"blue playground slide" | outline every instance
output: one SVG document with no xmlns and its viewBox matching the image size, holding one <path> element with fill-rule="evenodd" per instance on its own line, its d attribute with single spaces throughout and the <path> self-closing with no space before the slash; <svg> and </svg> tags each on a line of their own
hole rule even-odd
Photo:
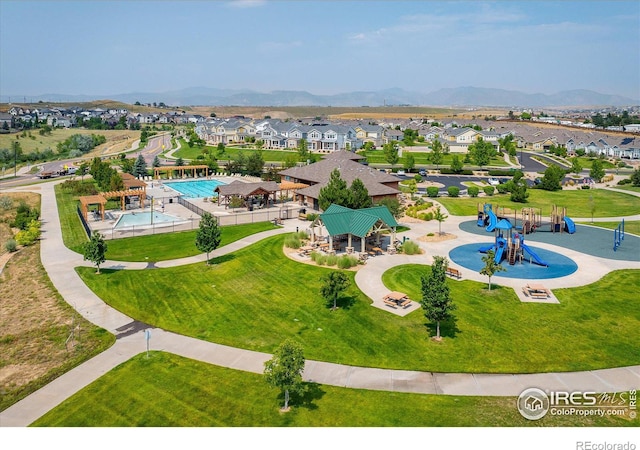
<svg viewBox="0 0 640 450">
<path fill-rule="evenodd" d="M 491 210 L 488 211 L 489 220 L 489 224 L 486 228 L 487 233 L 488 232 L 493 232 L 498 222 L 497 215 L 496 217 L 495 213 Z"/>
<path fill-rule="evenodd" d="M 565 216 L 564 219 L 566 227 L 566 231 L 570 234 L 571 234 L 575 233 L 576 229 L 575 224 L 571 218 Z"/>
<path fill-rule="evenodd" d="M 537 264 L 548 267 L 550 265 L 549 264 L 540 259 L 540 257 L 529 247 L 526 244 L 522 243 L 521 245 L 523 250 L 527 252 Z"/>
<path fill-rule="evenodd" d="M 483 253 L 487 253 L 489 250 L 493 250 L 495 248 L 495 244 L 491 243 L 493 244 L 489 244 L 480 248 L 479 247 L 479 252 Z"/>
<path fill-rule="evenodd" d="M 495 254 L 494 260 L 496 264 L 500 264 L 502 260 L 505 247 L 503 245 L 502 247 L 498 247 Z"/>
</svg>

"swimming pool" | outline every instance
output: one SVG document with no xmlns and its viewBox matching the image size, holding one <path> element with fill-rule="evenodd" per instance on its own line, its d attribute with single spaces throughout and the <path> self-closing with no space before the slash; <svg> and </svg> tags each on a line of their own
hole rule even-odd
<svg viewBox="0 0 640 450">
<path fill-rule="evenodd" d="M 164 185 L 178 192 L 188 198 L 200 198 L 218 196 L 214 191 L 217 186 L 227 184 L 221 181 L 212 179 L 213 180 L 196 180 L 172 182 L 164 182 Z"/>
<path fill-rule="evenodd" d="M 544 261 L 548 263 L 548 267 L 543 266 L 533 263 L 527 261 L 511 265 L 505 260 L 500 264 L 507 271 L 501 272 L 497 272 L 495 276 L 510 278 L 529 279 L 544 279 L 557 278 L 569 275 L 575 272 L 579 266 L 571 259 L 556 252 L 532 246 L 528 241 L 529 247 Z M 493 243 L 488 241 L 471 244 L 462 245 L 453 249 L 449 253 L 449 258 L 456 263 L 468 269 L 478 272 L 484 267 L 484 263 L 481 258 L 485 255 L 479 252 L 479 248 Z"/>
<path fill-rule="evenodd" d="M 169 225 L 173 223 L 182 223 L 187 221 L 185 219 L 154 211 L 153 214 L 153 221 L 152 223 L 151 212 L 147 211 L 146 212 L 132 213 L 126 213 L 121 215 L 114 226 L 114 228 L 118 229 L 130 227 L 156 226 Z"/>
</svg>

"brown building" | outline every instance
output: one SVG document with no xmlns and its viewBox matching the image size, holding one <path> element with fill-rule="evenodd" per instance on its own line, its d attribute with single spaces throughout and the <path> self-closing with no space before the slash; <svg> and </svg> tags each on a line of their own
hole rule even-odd
<svg viewBox="0 0 640 450">
<path fill-rule="evenodd" d="M 320 189 L 328 183 L 333 170 L 338 169 L 341 177 L 349 187 L 357 177 L 363 182 L 374 204 L 385 198 L 396 198 L 399 193 L 398 184 L 400 180 L 397 176 L 381 172 L 358 162 L 362 157 L 352 152 L 346 151 L 337 151 L 325 156 L 323 160 L 308 165 L 286 169 L 280 172 L 283 181 L 308 184 L 310 186 L 296 190 L 296 195 L 301 203 L 319 211 L 318 201 Z"/>
</svg>

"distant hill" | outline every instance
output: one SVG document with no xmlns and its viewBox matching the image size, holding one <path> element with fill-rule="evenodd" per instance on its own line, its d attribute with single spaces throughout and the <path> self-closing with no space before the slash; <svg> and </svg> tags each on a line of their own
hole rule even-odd
<svg viewBox="0 0 640 450">
<path fill-rule="evenodd" d="M 388 106 L 396 105 L 417 106 L 529 108 L 552 107 L 578 107 L 631 106 L 640 104 L 640 100 L 614 95 L 603 94 L 588 90 L 572 90 L 549 94 L 536 93 L 532 94 L 509 90 L 489 88 L 465 87 L 441 89 L 428 93 L 413 92 L 395 88 L 378 91 L 365 91 L 349 92 L 333 95 L 318 95 L 305 91 L 278 90 L 266 93 L 249 90 L 236 90 L 201 87 L 193 87 L 184 89 L 159 93 L 139 92 L 98 96 L 132 104 L 136 102 L 145 103 L 163 102 L 167 105 L 240 106 Z M 28 102 L 84 102 L 94 100 L 97 96 L 77 95 L 47 94 L 27 97 Z M 18 103 L 25 97 L 21 95 L 9 96 L 3 95 L 0 101 L 6 103 L 10 99 Z"/>
</svg>

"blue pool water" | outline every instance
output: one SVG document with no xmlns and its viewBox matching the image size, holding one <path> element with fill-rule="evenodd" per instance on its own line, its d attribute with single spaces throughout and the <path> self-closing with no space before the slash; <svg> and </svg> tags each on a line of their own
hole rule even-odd
<svg viewBox="0 0 640 450">
<path fill-rule="evenodd" d="M 133 214 L 132 213 L 122 214 L 114 226 L 114 228 L 123 228 L 137 226 L 152 225 L 151 220 L 151 212 L 141 212 Z M 166 214 L 153 211 L 153 225 L 167 224 L 177 222 L 184 222 L 184 219 Z"/>
<path fill-rule="evenodd" d="M 578 268 L 576 263 L 571 259 L 561 254 L 551 251 L 530 245 L 531 241 L 527 243 L 540 258 L 550 265 L 546 267 L 533 263 L 529 263 L 525 258 L 525 262 L 513 265 L 509 265 L 508 261 L 503 260 L 501 264 L 506 271 L 496 273 L 495 276 L 510 278 L 529 279 L 545 279 L 562 277 L 574 273 Z M 468 269 L 478 272 L 485 266 L 481 259 L 485 254 L 479 252 L 479 248 L 492 244 L 489 241 L 463 245 L 452 249 L 449 253 L 449 258 L 456 263 Z"/>
<path fill-rule="evenodd" d="M 217 186 L 227 184 L 218 180 L 189 180 L 191 181 L 168 182 L 164 182 L 164 185 L 167 186 L 183 195 L 184 197 L 191 198 L 200 198 L 218 196 L 214 191 Z"/>
</svg>

